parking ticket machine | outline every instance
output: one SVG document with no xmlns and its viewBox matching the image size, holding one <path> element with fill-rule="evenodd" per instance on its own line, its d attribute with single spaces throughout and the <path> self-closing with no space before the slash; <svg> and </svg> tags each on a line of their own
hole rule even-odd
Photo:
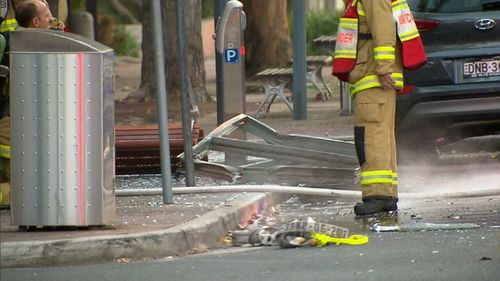
<svg viewBox="0 0 500 281">
<path fill-rule="evenodd" d="M 217 71 L 222 72 L 217 74 L 218 78 L 218 85 L 221 89 L 217 89 L 217 120 L 219 125 L 233 117 L 246 112 L 245 83 L 245 51 L 243 35 L 246 25 L 246 17 L 243 9 L 243 5 L 240 1 L 234 0 L 229 0 L 226 4 L 222 16 L 218 19 L 215 32 L 216 50 L 218 63 L 222 67 L 218 67 Z M 246 163 L 246 157 L 236 153 L 225 153 L 225 163 L 232 165 L 240 165 Z M 242 139 L 246 138 L 244 132 L 234 132 L 231 137 Z"/>
<path fill-rule="evenodd" d="M 243 33 L 246 26 L 246 19 L 242 2 L 235 0 L 231 0 L 226 3 L 224 11 L 222 15 L 218 20 L 215 33 L 216 47 L 216 51 L 222 60 L 222 73 L 220 76 L 222 80 L 222 93 L 218 98 L 217 102 L 222 104 L 217 107 L 223 110 L 222 116 L 223 122 L 241 113 L 245 113 L 245 70 L 244 66 L 245 62 L 244 56 L 245 56 L 244 38 Z"/>
</svg>

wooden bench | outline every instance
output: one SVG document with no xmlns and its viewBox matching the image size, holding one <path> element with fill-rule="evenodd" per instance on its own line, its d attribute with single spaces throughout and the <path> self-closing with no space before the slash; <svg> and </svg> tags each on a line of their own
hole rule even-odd
<svg viewBox="0 0 500 281">
<path fill-rule="evenodd" d="M 265 112 L 269 112 L 272 104 L 277 96 L 278 96 L 285 102 L 289 109 L 293 112 L 292 106 L 290 104 L 288 99 L 285 95 L 285 90 L 293 78 L 293 67 L 288 68 L 269 68 L 257 73 L 255 77 L 263 82 L 265 92 L 263 100 L 256 111 L 257 117 L 261 109 L 266 103 L 270 99 Z M 321 71 L 323 66 L 331 64 L 332 60 L 331 56 L 322 55 L 324 56 L 309 56 L 306 58 L 307 68 L 306 79 L 316 87 L 321 95 L 321 99 L 325 100 L 331 97 L 332 93 L 330 89 L 324 80 Z"/>
<path fill-rule="evenodd" d="M 323 35 L 313 40 L 313 44 L 314 46 L 324 48 L 328 54 L 332 54 L 334 52 L 336 41 L 336 36 L 332 35 Z"/>
<path fill-rule="evenodd" d="M 153 125 L 133 126 L 115 126 L 115 171 L 117 175 L 130 174 L 156 174 L 161 173 L 160 154 L 160 147 L 159 126 L 156 124 Z M 176 156 L 184 151 L 184 145 L 182 124 L 178 122 L 169 123 L 169 135 L 170 157 L 172 171 L 175 172 L 179 164 L 179 160 Z M 200 128 L 199 124 L 195 123 L 192 130 L 192 145 L 196 144 L 203 139 L 204 135 L 203 129 Z"/>
</svg>

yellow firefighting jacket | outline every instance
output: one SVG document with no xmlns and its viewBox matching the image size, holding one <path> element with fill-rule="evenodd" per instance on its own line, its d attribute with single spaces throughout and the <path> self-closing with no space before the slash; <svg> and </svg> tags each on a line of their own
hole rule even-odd
<svg viewBox="0 0 500 281">
<path fill-rule="evenodd" d="M 7 32 L 15 30 L 17 26 L 17 22 L 15 18 L 15 9 L 16 5 L 20 3 L 23 0 L 5 0 L 7 1 L 2 1 L 2 12 L 4 12 L 4 8 L 7 8 L 7 12 L 5 17 L 0 25 L 0 32 Z M 1 16 L 4 17 L 3 13 Z M 8 7 L 3 7 L 6 6 Z"/>
<path fill-rule="evenodd" d="M 395 87 L 399 89 L 403 88 L 403 61 L 402 52 L 404 52 L 404 58 L 406 67 L 413 69 L 420 67 L 426 61 L 425 52 L 411 14 L 405 0 L 350 0 L 347 4 L 346 12 L 340 21 L 332 73 L 342 80 L 346 80 L 350 83 L 351 96 L 362 90 L 381 86 L 377 76 L 390 73 L 395 81 Z"/>
</svg>

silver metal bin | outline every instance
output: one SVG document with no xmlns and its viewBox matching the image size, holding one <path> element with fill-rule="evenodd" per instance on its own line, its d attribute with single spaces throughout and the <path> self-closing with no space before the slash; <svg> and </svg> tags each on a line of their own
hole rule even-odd
<svg viewBox="0 0 500 281">
<path fill-rule="evenodd" d="M 114 165 L 114 51 L 105 45 L 74 34 L 57 31 L 36 29 L 21 29 L 10 34 L 10 103 L 11 125 L 11 181 L 12 191 L 11 224 L 28 227 L 37 226 L 78 226 L 101 225 L 111 222 L 115 214 Z"/>
</svg>

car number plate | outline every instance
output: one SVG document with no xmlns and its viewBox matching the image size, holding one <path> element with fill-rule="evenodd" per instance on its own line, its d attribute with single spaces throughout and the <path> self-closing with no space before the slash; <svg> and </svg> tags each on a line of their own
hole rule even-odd
<svg viewBox="0 0 500 281">
<path fill-rule="evenodd" d="M 483 77 L 500 76 L 500 59 L 496 60 L 484 60 L 478 61 L 464 62 L 463 67 L 463 78 L 478 78 Z"/>
</svg>

